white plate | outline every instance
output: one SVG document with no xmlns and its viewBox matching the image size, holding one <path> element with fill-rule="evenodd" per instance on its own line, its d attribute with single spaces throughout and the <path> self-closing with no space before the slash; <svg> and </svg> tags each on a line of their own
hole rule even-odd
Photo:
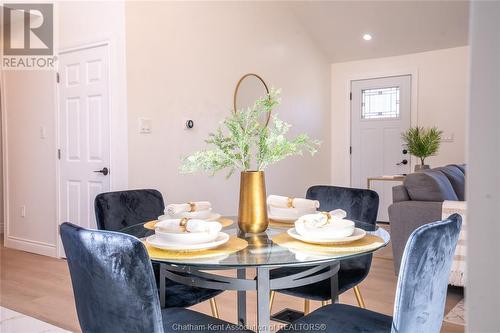
<svg viewBox="0 0 500 333">
<path fill-rule="evenodd" d="M 295 219 L 299 218 L 301 216 L 309 214 L 313 214 L 317 212 L 316 209 L 304 209 L 292 208 L 276 207 L 272 205 L 268 206 L 268 215 L 271 215 L 277 217 L 279 216 L 282 219 L 290 218 Z"/>
<path fill-rule="evenodd" d="M 275 221 L 283 223 L 290 223 L 292 224 L 302 216 L 309 214 L 313 214 L 318 212 L 301 212 L 296 216 L 285 216 L 273 215 L 269 210 L 268 212 L 268 218 Z"/>
<path fill-rule="evenodd" d="M 221 231 L 214 241 L 205 243 L 197 244 L 182 244 L 166 243 L 158 239 L 156 235 L 152 235 L 146 238 L 148 244 L 156 248 L 166 250 L 193 251 L 196 250 L 204 250 L 214 248 L 224 244 L 230 239 L 229 235 Z"/>
<path fill-rule="evenodd" d="M 275 216 L 268 214 L 268 218 L 271 220 L 272 220 L 283 223 L 288 223 L 292 224 L 301 216 L 297 217 L 281 217 Z"/>
<path fill-rule="evenodd" d="M 298 234 L 294 227 L 287 231 L 288 235 L 295 239 L 305 242 L 314 244 L 327 245 L 342 244 L 352 242 L 359 239 L 363 238 L 366 234 L 365 230 L 359 228 L 355 228 L 354 233 L 350 236 L 342 238 L 330 239 L 320 239 L 322 240 L 308 238 L 308 237 Z"/>
<path fill-rule="evenodd" d="M 174 219 L 185 218 L 183 217 L 190 218 L 182 213 L 178 214 L 172 215 L 162 215 L 158 217 L 158 220 Z M 215 213 L 210 213 L 210 215 L 206 218 L 201 219 L 201 220 L 210 221 L 215 221 L 221 218 L 221 214 Z"/>
</svg>

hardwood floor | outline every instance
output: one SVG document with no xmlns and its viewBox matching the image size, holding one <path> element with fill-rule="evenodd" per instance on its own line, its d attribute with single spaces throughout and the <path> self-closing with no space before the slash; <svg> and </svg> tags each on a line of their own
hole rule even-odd
<svg viewBox="0 0 500 333">
<path fill-rule="evenodd" d="M 80 331 L 76 313 L 69 274 L 66 261 L 5 248 L 2 241 L 0 248 L 0 305 L 5 307 L 74 332 Z M 394 274 L 390 248 L 386 248 L 375 255 L 369 276 L 360 286 L 367 308 L 379 312 L 392 315 L 394 297 L 397 279 Z M 236 321 L 236 292 L 226 292 L 217 297 L 218 306 L 221 318 L 232 322 Z M 277 293 L 273 309 L 273 313 L 287 307 L 302 310 L 303 300 Z M 463 291 L 458 288 L 449 288 L 445 314 L 463 298 Z M 464 332 L 464 327 L 444 322 L 442 332 L 453 333 Z M 340 302 L 356 305 L 355 295 L 351 290 L 340 296 Z M 209 314 L 210 308 L 207 301 L 191 308 Z M 247 309 L 255 309 L 256 302 L 254 293 L 248 293 L 248 304 Z M 255 311 L 249 311 L 248 320 L 250 325 L 255 325 Z M 312 310 L 320 306 L 320 302 L 312 302 Z"/>
</svg>

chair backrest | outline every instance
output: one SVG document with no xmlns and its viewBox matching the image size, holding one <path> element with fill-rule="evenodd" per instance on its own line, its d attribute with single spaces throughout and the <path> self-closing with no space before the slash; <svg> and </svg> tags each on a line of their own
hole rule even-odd
<svg viewBox="0 0 500 333">
<path fill-rule="evenodd" d="M 364 189 L 348 188 L 344 187 L 321 185 L 310 187 L 307 191 L 306 198 L 320 201 L 320 209 L 323 211 L 330 211 L 336 209 L 344 209 L 347 213 L 347 218 L 368 223 L 375 225 L 378 211 L 379 201 L 378 195 L 375 191 Z"/>
<path fill-rule="evenodd" d="M 378 195 L 375 191 L 364 189 L 351 188 L 323 185 L 311 186 L 307 191 L 306 198 L 320 201 L 320 210 L 325 211 L 330 211 L 336 209 L 342 209 L 346 211 L 348 219 L 356 220 L 356 226 L 369 231 L 375 230 L 377 214 L 378 213 L 379 199 Z M 362 281 L 368 274 L 371 266 L 372 258 L 372 253 L 354 258 L 340 261 L 340 275 L 344 272 L 355 272 L 355 278 L 350 279 L 350 283 L 343 286 L 344 289 L 349 289 Z M 359 224 L 357 221 L 364 222 Z"/>
<path fill-rule="evenodd" d="M 156 220 L 160 215 L 164 214 L 165 207 L 162 195 L 159 191 L 152 189 L 141 189 L 137 190 L 132 190 L 102 193 L 96 196 L 94 204 L 97 226 L 100 230 L 116 231 L 139 223 L 143 223 L 152 220 Z"/>
<path fill-rule="evenodd" d="M 395 300 L 392 332 L 412 332 L 439 333 L 442 324 L 449 276 L 456 245 L 458 240 L 462 222 L 461 218 L 457 213 L 445 220 L 423 225 L 417 229 L 410 235 L 405 248 L 401 264 Z"/>
<path fill-rule="evenodd" d="M 63 223 L 60 228 L 60 232 L 70 272 L 77 311 L 82 332 L 102 333 L 127 332 L 147 332 L 158 333 L 163 332 L 162 320 L 159 301 L 151 263 L 144 246 L 137 238 L 119 233 L 84 229 L 69 223 Z"/>
</svg>

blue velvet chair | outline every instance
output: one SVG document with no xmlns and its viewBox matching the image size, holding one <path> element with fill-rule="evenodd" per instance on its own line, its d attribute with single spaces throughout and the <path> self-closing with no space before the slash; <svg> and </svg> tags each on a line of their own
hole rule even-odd
<svg viewBox="0 0 500 333">
<path fill-rule="evenodd" d="M 330 211 L 336 209 L 341 209 L 345 210 L 347 214 L 347 218 L 355 221 L 357 227 L 370 231 L 375 230 L 379 203 L 379 198 L 377 193 L 371 190 L 330 186 L 314 186 L 309 188 L 306 194 L 306 198 L 320 201 L 320 210 L 325 211 Z M 369 254 L 355 258 L 341 261 L 338 277 L 339 285 L 339 294 L 353 288 L 357 300 L 360 307 L 364 308 L 365 306 L 358 284 L 363 281 L 368 274 L 370 269 L 372 258 L 372 254 Z M 277 291 L 277 292 L 303 298 L 305 299 L 304 312 L 306 315 L 309 311 L 310 305 L 310 300 L 322 301 L 324 305 L 331 297 L 331 288 L 329 279 L 311 285 Z M 305 268 L 282 268 L 271 271 L 272 278 L 276 278 L 298 272 Z M 274 292 L 271 299 L 274 300 Z"/>
<path fill-rule="evenodd" d="M 200 332 L 200 328 L 219 327 L 221 331 L 251 332 L 245 330 L 241 330 L 233 324 L 190 310 L 179 308 L 160 309 L 159 299 L 150 259 L 144 246 L 137 238 L 122 233 L 84 229 L 69 223 L 63 223 L 60 228 L 60 232 L 70 272 L 78 317 L 82 331 L 86 333 L 137 333 Z"/>
<path fill-rule="evenodd" d="M 95 210 L 98 229 L 110 231 L 118 231 L 124 228 L 157 219 L 159 216 L 164 214 L 165 207 L 162 195 L 159 191 L 151 189 L 140 189 L 138 190 L 132 190 L 102 193 L 96 196 L 95 203 Z M 166 292 L 165 303 L 166 307 L 188 307 L 209 299 L 213 316 L 218 317 L 217 305 L 214 297 L 223 291 L 188 286 L 166 279 Z M 153 262 L 153 267 L 157 284 L 159 281 L 159 264 Z M 146 228 L 143 237 L 150 233 Z"/>
<path fill-rule="evenodd" d="M 420 227 L 413 232 L 407 242 L 403 255 L 396 293 L 393 317 L 356 307 L 342 304 L 327 305 L 298 320 L 279 332 L 310 332 L 310 325 L 314 324 L 318 332 L 375 333 L 385 332 L 400 333 L 438 333 L 441 328 L 447 292 L 448 281 L 452 262 L 462 223 L 459 214 L 454 214 L 446 220 L 427 224 Z"/>
</svg>

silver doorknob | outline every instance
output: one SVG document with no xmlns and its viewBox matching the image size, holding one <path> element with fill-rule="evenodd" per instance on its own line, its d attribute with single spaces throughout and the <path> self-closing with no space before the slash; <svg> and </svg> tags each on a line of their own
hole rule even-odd
<svg viewBox="0 0 500 333">
<path fill-rule="evenodd" d="M 109 169 L 106 167 L 102 168 L 104 169 L 93 171 L 96 173 L 101 173 L 105 176 L 109 174 Z"/>
</svg>

